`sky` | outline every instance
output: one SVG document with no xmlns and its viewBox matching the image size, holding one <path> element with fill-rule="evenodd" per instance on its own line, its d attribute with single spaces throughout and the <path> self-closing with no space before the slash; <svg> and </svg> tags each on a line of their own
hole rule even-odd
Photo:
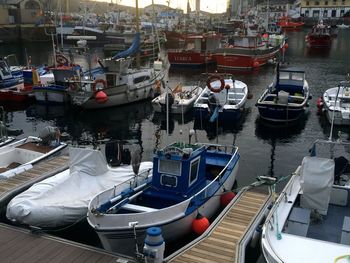
<svg viewBox="0 0 350 263">
<path fill-rule="evenodd" d="M 227 1 L 228 0 L 200 0 L 201 10 L 203 11 L 207 11 L 213 13 L 222 13 L 226 11 Z M 176 8 L 180 8 L 186 11 L 187 4 L 187 0 L 170 0 L 170 7 Z M 135 6 L 136 0 L 112 0 L 113 3 L 116 3 L 122 5 Z M 152 4 L 152 0 L 138 0 L 139 7 L 144 7 Z M 168 0 L 154 0 L 155 5 L 156 4 L 162 4 L 167 5 Z M 190 6 L 192 11 L 195 10 L 195 0 L 190 0 Z M 97 0 L 100 1 L 105 1 L 110 2 L 110 0 Z"/>
</svg>

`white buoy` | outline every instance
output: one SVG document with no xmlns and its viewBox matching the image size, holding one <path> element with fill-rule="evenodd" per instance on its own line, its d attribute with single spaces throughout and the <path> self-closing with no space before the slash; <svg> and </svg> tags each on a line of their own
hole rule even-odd
<svg viewBox="0 0 350 263">
<path fill-rule="evenodd" d="M 161 228 L 157 227 L 151 227 L 147 229 L 146 233 L 146 237 L 144 242 L 143 253 L 145 257 L 145 262 L 159 263 L 163 262 L 164 257 L 165 243 L 162 234 Z"/>
</svg>

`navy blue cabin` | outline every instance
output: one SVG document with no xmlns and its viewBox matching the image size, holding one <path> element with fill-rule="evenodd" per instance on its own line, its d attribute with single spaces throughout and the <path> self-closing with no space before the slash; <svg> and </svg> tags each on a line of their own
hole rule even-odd
<svg viewBox="0 0 350 263">
<path fill-rule="evenodd" d="M 276 76 L 276 80 L 274 84 L 274 88 L 277 94 L 280 90 L 287 92 L 291 95 L 296 95 L 298 94 L 304 96 L 304 89 L 305 71 L 301 69 L 295 68 L 289 68 L 285 69 L 280 69 L 278 73 L 278 76 Z"/>
</svg>

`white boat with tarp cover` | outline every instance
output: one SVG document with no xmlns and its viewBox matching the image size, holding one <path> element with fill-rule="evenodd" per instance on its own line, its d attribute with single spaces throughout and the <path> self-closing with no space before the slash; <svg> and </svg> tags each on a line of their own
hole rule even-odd
<svg viewBox="0 0 350 263">
<path fill-rule="evenodd" d="M 130 155 L 125 157 L 126 151 L 118 153 L 124 163 L 122 163 L 116 159 L 117 155 L 113 156 L 107 154 L 108 162 L 100 150 L 84 148 L 75 148 L 71 147 L 69 151 L 70 168 L 44 180 L 35 184 L 25 191 L 13 198 L 8 205 L 6 215 L 9 220 L 21 224 L 44 228 L 52 228 L 63 227 L 77 222 L 86 217 L 88 203 L 96 194 L 113 186 L 117 187 L 120 183 L 129 184 L 134 177 L 132 165 L 130 165 Z M 152 162 L 142 162 L 139 167 L 140 171 L 146 174 L 151 174 Z M 106 153 L 111 152 L 106 149 Z M 110 147 L 105 148 L 110 150 Z"/>
<path fill-rule="evenodd" d="M 0 148 L 0 181 L 12 177 L 16 175 L 32 168 L 34 164 L 60 151 L 68 145 L 62 142 L 58 142 L 54 144 L 46 145 L 41 144 L 42 139 L 38 137 L 30 136 L 14 142 L 13 142 L 4 146 Z"/>
<path fill-rule="evenodd" d="M 268 263 L 330 262 L 335 263 L 349 262 L 350 252 L 350 168 L 349 162 L 350 155 L 348 150 L 350 146 L 349 142 L 317 140 L 311 151 L 311 156 L 304 157 L 302 163 L 292 175 L 290 180 L 275 202 L 263 226 L 262 241 L 262 250 L 265 258 Z"/>
<path fill-rule="evenodd" d="M 143 244 L 146 231 L 149 227 L 161 227 L 165 242 L 176 240 L 191 232 L 191 225 L 199 214 L 208 218 L 217 213 L 220 206 L 220 195 L 226 190 L 231 190 L 238 171 L 240 157 L 237 146 L 226 147 L 215 145 L 173 143 L 156 153 L 153 160 L 153 178 L 146 178 L 141 175 L 135 178 L 134 183 L 111 188 L 95 196 L 90 202 L 88 210 L 88 222 L 94 228 L 106 250 L 135 256 L 135 241 L 140 249 Z"/>
</svg>

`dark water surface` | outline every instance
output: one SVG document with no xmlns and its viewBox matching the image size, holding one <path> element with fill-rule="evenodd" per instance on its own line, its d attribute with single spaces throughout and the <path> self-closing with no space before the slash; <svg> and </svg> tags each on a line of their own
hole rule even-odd
<svg viewBox="0 0 350 263">
<path fill-rule="evenodd" d="M 238 146 L 241 157 L 238 179 L 238 186 L 246 185 L 254 181 L 258 175 L 271 175 L 279 177 L 292 173 L 307 153 L 313 141 L 318 138 L 329 138 L 330 125 L 323 115 L 317 114 L 316 100 L 326 89 L 338 85 L 350 71 L 350 30 L 340 30 L 338 36 L 334 40 L 329 50 L 310 50 L 306 47 L 305 40 L 307 30 L 296 32 L 287 32 L 289 45 L 285 57 L 290 66 L 303 68 L 313 96 L 307 114 L 294 125 L 275 125 L 262 121 L 258 116 L 258 111 L 254 104 L 266 86 L 274 79 L 274 67 L 270 65 L 260 69 L 256 72 L 244 73 L 234 73 L 234 77 L 246 83 L 254 97 L 246 102 L 246 110 L 242 119 L 239 123 L 220 128 L 217 133 L 214 129 L 196 129 L 198 141 L 203 142 L 218 142 L 222 144 L 230 144 L 234 143 Z M 170 135 L 166 136 L 166 123 L 164 115 L 154 113 L 150 101 L 135 104 L 107 109 L 87 111 L 60 106 L 52 106 L 48 107 L 34 104 L 27 107 L 23 105 L 10 105 L 7 115 L 9 127 L 23 130 L 21 137 L 38 134 L 39 130 L 48 125 L 55 125 L 72 136 L 73 139 L 90 139 L 99 137 L 126 140 L 141 147 L 143 151 L 143 160 L 151 160 L 155 149 L 165 146 L 167 142 L 182 140 L 188 141 L 188 131 L 195 126 L 191 115 L 174 117 L 169 121 Z M 196 82 L 201 76 L 202 71 L 178 70 L 170 71 L 169 78 L 170 85 L 175 85 L 179 82 L 184 84 Z M 47 63 L 51 48 L 50 44 L 40 46 L 36 45 L 26 46 L 26 53 L 32 56 L 32 62 L 36 64 Z M 0 46 L 0 55 L 4 56 L 15 52 L 20 61 L 25 62 L 24 46 Z M 348 140 L 350 133 L 349 127 L 336 127 L 333 134 L 338 138 L 338 131 L 342 131 L 341 138 Z M 202 124 L 195 124 L 200 128 Z M 96 57 L 98 52 L 91 56 Z"/>
</svg>

